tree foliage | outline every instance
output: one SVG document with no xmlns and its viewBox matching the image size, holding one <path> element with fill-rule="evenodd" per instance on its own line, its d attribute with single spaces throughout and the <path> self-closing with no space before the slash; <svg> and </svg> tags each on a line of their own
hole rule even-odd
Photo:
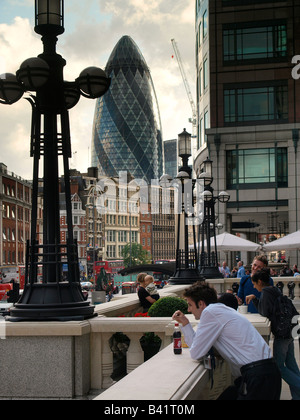
<svg viewBox="0 0 300 420">
<path fill-rule="evenodd" d="M 143 264 L 147 264 L 151 262 L 151 259 L 149 254 L 148 251 L 143 249 L 142 245 L 134 242 L 135 243 L 129 243 L 125 245 L 122 251 L 122 256 L 124 260 L 124 264 L 125 268 L 131 267 Z"/>
</svg>

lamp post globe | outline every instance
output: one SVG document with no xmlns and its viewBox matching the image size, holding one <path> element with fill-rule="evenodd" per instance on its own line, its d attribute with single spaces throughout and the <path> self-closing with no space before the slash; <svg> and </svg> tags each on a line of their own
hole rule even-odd
<svg viewBox="0 0 300 420">
<path fill-rule="evenodd" d="M 9 73 L 5 73 L 0 76 L 0 104 L 10 105 L 18 101 L 23 96 L 24 92 L 23 86 L 22 85 L 18 80 L 16 76 L 16 75 Z"/>
<path fill-rule="evenodd" d="M 50 70 L 49 66 L 46 61 L 42 59 L 37 57 L 33 57 L 26 60 L 21 64 L 20 68 L 17 72 L 16 75 L 19 82 L 22 83 L 26 91 L 35 91 L 44 85 L 48 81 L 50 74 Z"/>
</svg>

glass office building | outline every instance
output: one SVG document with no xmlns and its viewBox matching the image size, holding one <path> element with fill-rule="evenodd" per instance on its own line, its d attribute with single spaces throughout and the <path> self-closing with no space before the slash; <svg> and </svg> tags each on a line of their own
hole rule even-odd
<svg viewBox="0 0 300 420">
<path fill-rule="evenodd" d="M 105 69 L 107 74 L 112 80 L 110 89 L 103 97 L 97 100 L 94 121 L 92 144 L 92 165 L 99 167 L 99 175 L 114 177 L 118 176 L 120 171 L 126 171 L 136 178 L 140 178 L 150 183 L 152 179 L 158 179 L 163 173 L 163 147 L 159 111 L 153 83 L 149 69 L 141 52 L 135 42 L 128 36 L 124 36 L 119 41 L 112 52 Z"/>
<path fill-rule="evenodd" d="M 218 220 L 228 232 L 236 233 L 258 243 L 264 243 L 300 229 L 300 182 L 299 159 L 300 117 L 300 81 L 293 76 L 293 57 L 298 55 L 300 50 L 300 37 L 299 32 L 300 8 L 296 2 L 269 0 L 224 0 L 215 2 L 207 0 L 195 0 L 196 12 L 196 45 L 198 149 L 194 157 L 194 169 L 199 176 L 203 163 L 208 155 L 213 162 L 214 188 L 218 191 L 225 190 L 232 196 L 225 206 L 218 206 Z M 289 252 L 291 261 L 300 263 L 300 253 Z M 269 257 L 269 261 L 277 261 L 281 256 L 274 253 Z M 247 262 L 253 259 L 250 255 Z"/>
<path fill-rule="evenodd" d="M 177 175 L 179 171 L 178 152 L 178 140 L 176 139 L 171 139 L 173 140 L 168 140 L 164 141 L 163 146 L 164 144 L 164 160 L 165 168 L 164 173 L 170 175 L 174 179 Z"/>
</svg>

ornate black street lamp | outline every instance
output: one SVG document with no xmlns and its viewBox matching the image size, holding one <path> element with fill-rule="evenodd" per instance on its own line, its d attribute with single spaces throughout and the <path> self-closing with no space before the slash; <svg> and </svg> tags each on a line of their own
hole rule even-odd
<svg viewBox="0 0 300 420">
<path fill-rule="evenodd" d="M 216 221 L 215 206 L 216 202 L 227 203 L 230 199 L 230 195 L 224 191 L 220 192 L 218 196 L 214 196 L 214 190 L 211 185 L 213 181 L 212 172 L 212 162 L 208 157 L 203 164 L 203 171 L 200 175 L 199 178 L 204 180 L 204 190 L 203 194 L 204 204 L 204 219 L 199 231 L 199 235 L 201 239 L 200 266 L 200 274 L 209 279 L 214 278 L 221 278 L 223 277 L 218 268 L 218 259 L 216 237 Z M 212 248 L 211 238 L 213 238 L 214 243 Z"/>
<path fill-rule="evenodd" d="M 85 69 L 74 82 L 64 82 L 63 71 L 66 61 L 56 53 L 57 36 L 64 32 L 64 0 L 35 0 L 35 32 L 41 35 L 44 48 L 43 53 L 36 58 L 30 58 L 22 64 L 16 75 L 3 75 L 0 79 L 0 102 L 4 104 L 12 104 L 19 100 L 25 92 L 36 92 L 26 98 L 32 105 L 31 153 L 34 160 L 32 202 L 31 239 L 27 242 L 24 292 L 20 300 L 11 311 L 10 321 L 25 320 L 48 320 L 55 319 L 64 320 L 88 318 L 94 316 L 94 307 L 85 301 L 81 290 L 77 244 L 73 236 L 73 232 L 69 164 L 71 153 L 69 118 L 68 110 L 75 106 L 82 95 L 88 98 L 99 98 L 109 89 L 110 81 L 103 70 L 93 67 Z M 67 244 L 62 244 L 60 236 L 59 193 L 59 182 L 58 159 L 61 155 L 63 160 L 68 233 Z M 43 245 L 37 242 L 37 207 L 39 172 L 39 162 L 43 155 Z M 37 270 L 39 264 L 43 268 L 43 283 L 37 283 Z M 68 280 L 63 282 L 62 264 L 68 264 Z"/>
<path fill-rule="evenodd" d="M 182 212 L 178 212 L 177 223 L 176 259 L 176 270 L 173 276 L 169 279 L 169 283 L 173 285 L 186 284 L 192 284 L 200 280 L 205 280 L 204 276 L 201 275 L 198 269 L 198 256 L 196 240 L 196 233 L 195 229 L 196 223 L 195 207 L 194 192 L 196 181 L 192 179 L 192 170 L 188 164 L 189 157 L 191 156 L 191 135 L 185 129 L 182 133 L 178 135 L 178 153 L 182 160 L 182 166 L 179 170 L 177 177 L 182 187 L 182 198 L 180 201 L 182 205 Z M 193 239 L 193 245 L 191 249 L 189 246 L 189 225 L 192 225 Z"/>
</svg>

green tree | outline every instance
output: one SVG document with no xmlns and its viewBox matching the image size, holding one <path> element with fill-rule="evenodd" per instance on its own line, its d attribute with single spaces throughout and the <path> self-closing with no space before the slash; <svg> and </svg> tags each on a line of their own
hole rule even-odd
<svg viewBox="0 0 300 420">
<path fill-rule="evenodd" d="M 151 258 L 149 252 L 143 249 L 142 245 L 134 242 L 135 243 L 129 243 L 125 245 L 122 251 L 122 256 L 124 260 L 124 264 L 125 268 L 131 267 L 143 264 L 147 264 L 151 262 Z"/>
</svg>

